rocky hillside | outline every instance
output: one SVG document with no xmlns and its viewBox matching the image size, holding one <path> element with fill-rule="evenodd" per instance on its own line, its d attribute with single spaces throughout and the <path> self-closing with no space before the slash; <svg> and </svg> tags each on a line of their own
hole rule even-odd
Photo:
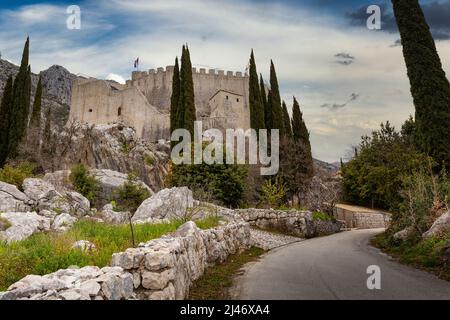
<svg viewBox="0 0 450 320">
<path fill-rule="evenodd" d="M 41 164 L 48 173 L 63 169 L 70 169 L 73 164 L 82 163 L 91 168 L 112 170 L 126 174 L 132 172 L 134 173 L 153 190 L 157 191 L 163 188 L 165 178 L 168 172 L 169 154 L 169 143 L 163 143 L 153 144 L 138 138 L 133 128 L 119 124 L 105 125 L 83 125 L 70 121 L 60 132 L 54 132 L 55 138 L 49 142 L 53 151 L 51 156 L 47 159 L 43 159 Z"/>
<path fill-rule="evenodd" d="M 66 123 L 69 114 L 70 108 L 71 90 L 73 81 L 78 77 L 71 73 L 63 67 L 55 65 L 41 72 L 43 83 L 44 94 L 43 95 L 43 114 L 45 115 L 48 108 L 51 108 L 53 122 L 56 126 L 61 127 Z M 7 80 L 10 75 L 15 75 L 20 67 L 6 60 L 0 59 L 0 101 L 3 94 L 3 90 Z M 39 74 L 32 74 L 32 101 L 39 77 Z"/>
</svg>

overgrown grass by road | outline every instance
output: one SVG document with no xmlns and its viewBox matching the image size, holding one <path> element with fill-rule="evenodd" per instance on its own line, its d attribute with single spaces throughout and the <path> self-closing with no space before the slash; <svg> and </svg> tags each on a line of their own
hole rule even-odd
<svg viewBox="0 0 450 320">
<path fill-rule="evenodd" d="M 190 290 L 188 300 L 225 300 L 230 298 L 229 294 L 229 290 L 232 286 L 234 278 L 239 269 L 241 269 L 245 264 L 258 259 L 265 251 L 262 249 L 257 247 L 253 247 L 243 252 L 232 255 L 230 255 L 226 261 L 222 263 L 206 269 L 204 275 L 194 282 Z"/>
<path fill-rule="evenodd" d="M 372 244 L 393 257 L 402 263 L 408 265 L 431 272 L 443 279 L 450 281 L 450 233 L 440 237 L 432 237 L 422 240 L 412 239 L 401 242 L 396 242 L 391 240 L 385 232 L 372 238 Z"/>
<path fill-rule="evenodd" d="M 54 233 L 42 233 L 34 235 L 25 240 L 8 245 L 0 242 L 0 291 L 6 290 L 8 286 L 29 274 L 44 275 L 74 265 L 81 267 L 91 265 L 102 267 L 109 264 L 113 253 L 123 251 L 132 245 L 129 225 L 112 225 L 84 220 L 79 220 L 71 230 L 64 234 Z M 184 221 L 174 221 L 166 224 L 143 224 L 134 226 L 136 243 L 145 242 L 175 231 Z M 95 244 L 97 250 L 90 252 L 86 252 L 72 248 L 73 243 L 79 240 L 87 240 Z M 217 226 L 219 221 L 218 217 L 210 217 L 197 222 L 198 228 L 207 229 Z"/>
</svg>

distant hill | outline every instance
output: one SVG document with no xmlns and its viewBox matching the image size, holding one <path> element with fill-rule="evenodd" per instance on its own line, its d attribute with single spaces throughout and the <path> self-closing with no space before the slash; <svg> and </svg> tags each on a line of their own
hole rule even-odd
<svg viewBox="0 0 450 320">
<path fill-rule="evenodd" d="M 339 162 L 329 163 L 316 159 L 314 159 L 313 158 L 314 168 L 316 172 L 319 171 L 326 173 L 333 174 L 340 170 L 340 164 Z"/>
<path fill-rule="evenodd" d="M 52 111 L 52 119 L 55 124 L 59 126 L 63 126 L 67 120 L 69 115 L 72 83 L 78 77 L 61 66 L 55 65 L 41 72 L 43 84 L 43 114 L 45 115 L 49 107 Z M 4 87 L 9 76 L 17 74 L 20 67 L 6 60 L 0 59 L 0 101 L 3 94 Z M 33 101 L 36 88 L 39 77 L 39 74 L 32 74 L 32 95 L 31 100 Z"/>
</svg>

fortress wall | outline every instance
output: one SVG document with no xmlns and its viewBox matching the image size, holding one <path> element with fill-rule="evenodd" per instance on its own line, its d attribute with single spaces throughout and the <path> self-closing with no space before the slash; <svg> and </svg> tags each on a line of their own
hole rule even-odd
<svg viewBox="0 0 450 320">
<path fill-rule="evenodd" d="M 209 99 L 220 89 L 234 92 L 244 96 L 244 107 L 248 108 L 248 95 L 249 77 L 239 72 L 209 70 L 193 68 L 193 74 L 195 101 L 198 115 L 209 115 L 210 111 L 209 104 Z M 173 65 L 168 67 L 149 70 L 148 72 L 133 72 L 132 77 L 131 85 L 136 86 L 147 98 L 149 102 L 162 112 L 168 113 L 170 106 L 170 99 L 172 91 Z"/>
<path fill-rule="evenodd" d="M 163 138 L 168 140 L 169 136 L 170 126 L 169 115 L 159 112 L 154 106 L 150 105 L 144 95 L 136 87 L 127 87 L 122 90 L 115 90 L 110 87 L 106 81 L 97 80 L 78 82 L 74 83 L 72 94 L 72 104 L 70 114 L 70 118 L 83 122 L 94 124 L 106 124 L 121 121 L 126 124 L 134 127 L 138 136 L 149 139 L 151 141 L 156 141 Z"/>
<path fill-rule="evenodd" d="M 121 105 L 121 98 L 120 91 L 112 91 L 105 81 L 91 80 L 76 80 L 73 85 L 71 106 L 70 113 L 70 119 L 75 119 L 81 122 L 96 124 L 103 124 L 117 121 L 117 115 L 118 109 Z"/>
<path fill-rule="evenodd" d="M 149 104 L 145 96 L 136 88 L 132 87 L 122 91 L 121 93 L 122 97 L 122 105 L 125 106 L 122 115 L 122 120 L 126 123 L 134 127 L 139 137 L 147 139 L 150 141 L 156 141 L 160 139 L 169 139 L 170 125 L 170 118 L 168 114 L 164 114 L 157 110 L 153 105 Z"/>
</svg>

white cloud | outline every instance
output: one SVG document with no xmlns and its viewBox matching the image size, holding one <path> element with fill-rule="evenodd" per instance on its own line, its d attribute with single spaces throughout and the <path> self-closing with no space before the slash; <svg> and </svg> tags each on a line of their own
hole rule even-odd
<svg viewBox="0 0 450 320">
<path fill-rule="evenodd" d="M 116 74 L 111 73 L 107 75 L 105 79 L 108 80 L 112 80 L 117 82 L 121 84 L 125 84 L 126 80 L 121 76 Z"/>
<path fill-rule="evenodd" d="M 39 23 L 64 7 L 47 8 L 47 13 L 41 16 L 32 14 L 33 10 L 24 6 L 13 14 L 0 11 L 0 43 L 7 46 L 2 49 L 4 57 L 19 61 L 25 36 L 29 32 L 31 36 L 31 61 L 34 73 L 56 63 L 63 65 L 73 72 L 103 78 L 118 75 L 120 82 L 131 75 L 134 59 L 139 56 L 142 70 L 173 64 L 175 56 L 180 54 L 182 44 L 188 41 L 193 65 L 206 65 L 226 70 L 243 71 L 247 65 L 250 49 L 254 47 L 259 72 L 268 80 L 270 58 L 274 60 L 283 97 L 290 106 L 294 94 L 299 100 L 311 135 L 314 156 L 327 161 L 334 161 L 344 154 L 350 145 L 358 143 L 361 135 L 377 128 L 379 123 L 389 120 L 398 127 L 414 111 L 404 64 L 401 47 L 389 47 L 398 37 L 390 34 L 352 28 L 345 28 L 331 16 L 266 2 L 226 1 L 221 2 L 213 1 L 189 0 L 189 5 L 180 0 L 165 1 L 161 0 L 104 0 L 98 1 L 86 0 L 81 6 L 84 19 L 81 31 L 68 31 L 58 24 Z M 326 103 L 342 103 L 354 92 L 358 92 L 361 96 L 343 109 L 333 112 L 319 106 Z M 450 40 L 436 43 L 445 67 L 450 73 Z M 334 55 L 340 52 L 347 52 L 355 57 L 355 62 L 347 67 L 336 63 Z M 30 21 L 35 21 L 33 27 L 25 27 L 21 21 L 26 18 Z"/>
</svg>

